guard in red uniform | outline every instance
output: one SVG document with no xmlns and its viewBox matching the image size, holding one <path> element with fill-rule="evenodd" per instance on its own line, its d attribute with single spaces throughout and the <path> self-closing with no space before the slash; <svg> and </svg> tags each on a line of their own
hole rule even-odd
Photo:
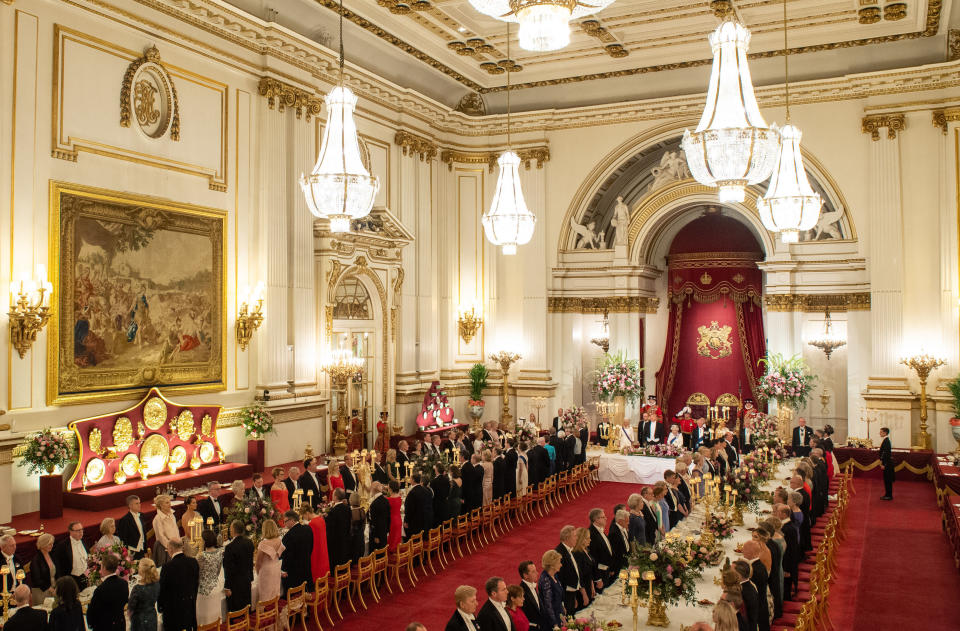
<svg viewBox="0 0 960 631">
<path fill-rule="evenodd" d="M 377 433 L 375 448 L 380 453 L 385 454 L 389 447 L 389 439 L 390 435 L 389 431 L 388 414 L 385 410 L 380 413 L 380 418 L 376 425 Z"/>
<path fill-rule="evenodd" d="M 642 415 L 651 412 L 654 414 L 656 421 L 662 423 L 663 421 L 663 413 L 661 408 L 657 404 L 657 397 L 654 395 L 648 395 L 647 400 L 647 404 L 642 407 L 641 412 Z"/>
<path fill-rule="evenodd" d="M 684 445 L 688 448 L 690 448 L 692 444 L 692 438 L 691 434 L 696 424 L 692 417 L 692 411 L 690 407 L 686 406 L 677 413 L 675 422 L 679 424 L 681 433 L 683 437 Z"/>
</svg>

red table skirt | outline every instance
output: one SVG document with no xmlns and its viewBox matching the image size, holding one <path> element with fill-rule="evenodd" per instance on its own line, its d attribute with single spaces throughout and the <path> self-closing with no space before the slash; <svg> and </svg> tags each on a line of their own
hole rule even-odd
<svg viewBox="0 0 960 631">
<path fill-rule="evenodd" d="M 923 450 L 914 451 L 893 449 L 892 457 L 898 477 L 915 478 L 920 477 L 930 480 L 934 477 L 932 465 L 933 451 Z M 879 477 L 883 474 L 879 459 L 879 450 L 853 447 L 836 447 L 833 452 L 838 466 L 844 466 L 849 462 L 859 472 L 865 473 Z"/>
</svg>

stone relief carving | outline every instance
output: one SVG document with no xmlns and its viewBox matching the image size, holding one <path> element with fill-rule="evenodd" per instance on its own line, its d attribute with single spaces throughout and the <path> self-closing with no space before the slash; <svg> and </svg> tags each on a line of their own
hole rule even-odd
<svg viewBox="0 0 960 631">
<path fill-rule="evenodd" d="M 585 226 L 577 223 L 572 216 L 570 222 L 572 231 L 577 235 L 573 249 L 599 249 L 601 244 L 604 240 L 604 231 L 595 232 L 595 222 L 589 221 Z"/>
<path fill-rule="evenodd" d="M 803 241 L 816 241 L 834 239 L 841 239 L 845 238 L 843 232 L 842 219 L 844 215 L 844 209 L 829 209 L 825 206 L 820 215 L 818 222 L 812 230 L 805 232 Z"/>
<path fill-rule="evenodd" d="M 654 178 L 647 190 L 648 194 L 672 182 L 690 178 L 691 174 L 687 165 L 686 159 L 682 149 L 675 151 L 665 151 L 661 157 L 659 166 L 651 168 L 651 172 Z"/>
</svg>

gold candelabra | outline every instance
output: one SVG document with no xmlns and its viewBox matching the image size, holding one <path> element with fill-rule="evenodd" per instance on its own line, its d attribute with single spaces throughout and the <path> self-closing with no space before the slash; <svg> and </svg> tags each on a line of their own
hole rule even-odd
<svg viewBox="0 0 960 631">
<path fill-rule="evenodd" d="M 236 339 L 241 351 L 246 350 L 254 333 L 262 323 L 264 317 L 262 312 L 263 300 L 263 283 L 259 282 L 253 292 L 246 291 L 241 299 L 236 320 Z"/>
<path fill-rule="evenodd" d="M 522 358 L 520 354 L 507 351 L 502 351 L 490 355 L 490 359 L 500 365 L 503 377 L 503 393 L 502 412 L 500 425 L 502 430 L 511 431 L 511 426 L 512 416 L 509 411 L 508 378 L 510 366 Z"/>
<path fill-rule="evenodd" d="M 931 437 L 927 430 L 927 404 L 926 385 L 928 377 L 933 370 L 942 366 L 946 363 L 943 359 L 924 354 L 901 359 L 900 363 L 914 370 L 918 377 L 921 389 L 920 396 L 920 431 L 918 448 L 924 450 L 931 450 Z"/>
<path fill-rule="evenodd" d="M 482 315 L 476 313 L 476 308 L 471 306 L 468 312 L 464 307 L 459 308 L 458 319 L 458 326 L 459 334 L 466 344 L 470 343 L 483 323 L 483 319 Z"/>
<path fill-rule="evenodd" d="M 322 370 L 330 376 L 334 390 L 338 393 L 338 399 L 336 417 L 335 437 L 333 443 L 333 450 L 336 455 L 343 455 L 346 451 L 346 426 L 348 422 L 348 416 L 346 410 L 347 385 L 350 379 L 362 374 L 364 363 L 363 359 L 355 356 L 348 350 L 342 349 L 331 352 L 322 366 Z"/>
<path fill-rule="evenodd" d="M 11 300 L 11 307 L 8 313 L 10 338 L 12 344 L 22 359 L 35 341 L 39 332 L 46 325 L 50 318 L 49 302 L 52 291 L 52 286 L 46 279 L 46 269 L 44 265 L 37 265 L 38 280 L 30 280 L 23 278 L 18 281 L 13 281 L 10 286 Z"/>
</svg>

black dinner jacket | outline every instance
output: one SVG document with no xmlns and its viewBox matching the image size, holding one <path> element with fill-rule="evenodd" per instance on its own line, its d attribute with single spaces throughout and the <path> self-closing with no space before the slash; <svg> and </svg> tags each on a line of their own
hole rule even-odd
<svg viewBox="0 0 960 631">
<path fill-rule="evenodd" d="M 224 576 L 224 588 L 231 591 L 231 595 L 227 597 L 228 611 L 237 611 L 251 604 L 251 585 L 254 579 L 253 567 L 254 553 L 254 546 L 252 541 L 244 536 L 237 536 L 225 546 L 222 563 Z"/>
<path fill-rule="evenodd" d="M 732 444 L 724 441 L 724 449 L 727 455 L 727 462 L 728 466 L 735 468 L 739 465 L 739 454 L 737 448 Z"/>
<path fill-rule="evenodd" d="M 767 599 L 767 592 L 769 576 L 767 571 L 761 560 L 757 559 L 751 562 L 752 573 L 750 581 L 756 589 L 758 594 L 758 629 L 761 631 L 769 631 L 770 627 L 769 622 L 769 611 Z"/>
<path fill-rule="evenodd" d="M 345 490 L 348 494 L 356 491 L 357 486 L 356 479 L 351 469 L 345 464 L 340 464 L 340 473 L 343 480 Z"/>
<path fill-rule="evenodd" d="M 706 426 L 700 427 L 695 425 L 690 435 L 691 435 L 692 448 L 697 448 L 701 446 L 708 437 L 708 431 Z"/>
<path fill-rule="evenodd" d="M 610 545 L 609 550 L 604 541 L 601 532 L 595 525 L 591 524 L 589 528 L 590 534 L 590 540 L 589 549 L 590 555 L 596 563 L 599 571 L 595 574 L 606 579 L 608 575 L 612 572 L 613 562 L 613 544 L 607 541 Z"/>
<path fill-rule="evenodd" d="M 642 437 L 638 437 L 638 442 L 644 444 L 663 443 L 665 438 L 664 423 L 659 423 L 655 421 L 644 421 L 641 425 Z M 649 441 L 650 427 L 651 422 L 656 425 L 654 434 L 655 440 Z"/>
<path fill-rule="evenodd" d="M 301 489 L 303 489 L 302 500 L 304 503 L 308 501 L 308 492 L 313 491 L 311 505 L 315 507 L 320 504 L 321 496 L 319 486 L 312 478 L 308 472 L 302 472 L 298 480 Z M 317 477 L 319 482 L 319 474 L 318 472 Z"/>
<path fill-rule="evenodd" d="M 742 428 L 739 433 L 738 439 L 741 453 L 747 453 L 753 451 L 754 449 L 756 437 L 756 431 L 751 430 L 749 442 L 746 437 L 746 428 Z"/>
<path fill-rule="evenodd" d="M 342 565 L 350 560 L 350 544 L 351 512 L 345 501 L 341 501 L 333 506 L 326 515 L 325 520 L 328 556 L 331 576 L 337 565 Z"/>
<path fill-rule="evenodd" d="M 127 582 L 116 575 L 107 577 L 94 591 L 86 613 L 87 623 L 91 631 L 126 631 L 126 623 L 124 611 L 129 595 L 129 586 Z"/>
<path fill-rule="evenodd" d="M 421 484 L 413 486 L 407 494 L 404 507 L 404 519 L 407 526 L 405 530 L 406 535 L 410 536 L 423 532 L 432 527 L 433 517 L 433 500 L 431 492 Z"/>
<path fill-rule="evenodd" d="M 247 497 L 255 498 L 260 501 L 264 501 L 270 498 L 270 489 L 265 486 L 260 486 L 259 493 L 255 486 L 251 486 L 246 492 Z"/>
<path fill-rule="evenodd" d="M 157 607 L 163 618 L 164 630 L 175 631 L 192 630 L 196 628 L 196 599 L 199 587 L 199 565 L 197 560 L 179 552 L 163 566 L 160 574 Z"/>
<path fill-rule="evenodd" d="M 141 538 L 140 532 L 137 527 L 137 521 L 139 521 L 142 529 L 144 540 L 151 526 L 144 518 L 143 513 L 137 513 L 136 518 L 129 510 L 125 515 L 116 522 L 116 536 L 129 548 L 136 548 Z M 145 539 L 140 551 L 146 552 L 147 548 L 147 543 Z"/>
<path fill-rule="evenodd" d="M 885 468 L 893 466 L 892 457 L 892 444 L 888 436 L 883 438 L 883 440 L 879 449 L 879 455 L 878 455 L 881 465 Z"/>
<path fill-rule="evenodd" d="M 516 448 L 509 448 L 504 455 L 504 490 L 511 495 L 514 495 L 516 491 L 516 472 L 519 458 Z"/>
<path fill-rule="evenodd" d="M 649 506 L 644 501 L 642 509 L 645 525 L 646 542 L 651 545 L 655 542 L 658 528 L 656 518 Z"/>
<path fill-rule="evenodd" d="M 291 588 L 295 588 L 305 583 L 309 588 L 313 583 L 311 560 L 313 545 L 313 532 L 310 527 L 301 523 L 297 523 L 283 536 L 282 543 L 285 549 L 281 554 L 281 569 L 286 575 L 283 579 L 283 588 L 284 592 Z"/>
<path fill-rule="evenodd" d="M 451 482 L 447 474 L 443 474 L 435 477 L 430 483 L 430 487 L 433 492 L 432 506 L 433 516 L 433 523 L 430 527 L 435 527 L 450 517 L 447 513 L 447 502 L 450 491 Z"/>
<path fill-rule="evenodd" d="M 760 609 L 759 595 L 753 584 L 748 580 L 741 583 L 741 593 L 744 603 L 744 610 L 746 611 L 745 622 L 745 627 L 746 631 L 758 631 L 758 621 Z M 738 613 L 738 618 L 742 616 L 742 613 Z"/>
<path fill-rule="evenodd" d="M 387 485 L 389 482 L 389 476 L 386 470 L 383 465 L 379 462 L 377 462 L 374 469 L 372 476 L 373 481 L 379 482 L 383 485 Z"/>
<path fill-rule="evenodd" d="M 622 533 L 615 521 L 608 530 L 608 538 L 611 544 L 613 551 L 612 560 L 613 562 L 611 568 L 616 575 L 627 563 L 627 556 L 629 549 L 629 543 Z"/>
<path fill-rule="evenodd" d="M 474 620 L 475 630 L 470 630 L 457 610 L 456 609 L 445 627 L 445 631 L 479 631 L 479 625 L 476 617 Z"/>
<path fill-rule="evenodd" d="M 288 497 L 288 501 L 291 507 L 293 506 L 294 502 L 293 503 L 294 494 L 295 490 L 302 488 L 303 482 L 298 478 L 295 484 L 288 476 L 283 482 L 287 489 Z"/>
<path fill-rule="evenodd" d="M 226 518 L 225 513 L 225 504 L 221 497 L 217 497 L 217 504 L 220 508 L 218 513 L 210 497 L 198 501 L 197 510 L 203 518 L 205 524 L 208 518 L 213 518 L 215 524 L 219 524 L 224 522 Z"/>
<path fill-rule="evenodd" d="M 391 516 L 390 504 L 387 498 L 381 494 L 375 499 L 370 504 L 368 515 L 370 526 L 370 547 L 371 551 L 385 547 L 387 545 Z"/>
<path fill-rule="evenodd" d="M 580 580 L 583 576 L 583 570 L 575 566 L 575 562 L 572 555 L 563 543 L 559 543 L 554 550 L 561 555 L 562 560 L 560 569 L 555 576 L 565 588 L 565 592 L 569 592 L 572 589 L 577 590 L 582 586 Z"/>
<path fill-rule="evenodd" d="M 515 631 L 515 627 L 513 621 L 508 612 L 507 618 L 510 624 L 508 628 L 504 623 L 503 618 L 497 610 L 490 599 L 488 598 L 477 614 L 476 621 L 479 622 L 479 627 L 481 631 Z"/>
<path fill-rule="evenodd" d="M 542 599 L 538 588 L 534 588 L 537 591 L 535 600 L 533 592 L 526 582 L 521 580 L 520 585 L 524 592 L 524 603 L 521 609 L 530 623 L 531 629 L 547 629 L 545 622 L 543 619 L 540 608 L 540 603 Z"/>
<path fill-rule="evenodd" d="M 43 609 L 36 609 L 28 605 L 18 608 L 3 626 L 4 631 L 47 631 L 48 627 L 48 615 Z"/>
<path fill-rule="evenodd" d="M 793 428 L 792 435 L 792 447 L 795 449 L 799 447 L 806 448 L 809 444 L 810 439 L 814 436 L 813 430 L 809 427 L 805 427 L 805 436 L 802 444 L 801 445 L 800 432 L 800 426 L 798 426 Z M 802 455 L 806 455 L 805 451 Z"/>
<path fill-rule="evenodd" d="M 54 561 L 58 578 L 71 575 L 73 564 L 73 554 L 72 549 L 71 538 L 68 534 L 68 537 L 62 540 L 53 548 L 51 556 Z M 83 546 L 86 550 L 86 545 Z"/>
<path fill-rule="evenodd" d="M 799 532 L 796 526 L 790 519 L 782 525 L 782 531 L 786 545 L 782 561 L 783 567 L 785 572 L 790 573 L 792 577 L 795 577 L 802 554 L 800 546 L 799 536 Z"/>
</svg>

